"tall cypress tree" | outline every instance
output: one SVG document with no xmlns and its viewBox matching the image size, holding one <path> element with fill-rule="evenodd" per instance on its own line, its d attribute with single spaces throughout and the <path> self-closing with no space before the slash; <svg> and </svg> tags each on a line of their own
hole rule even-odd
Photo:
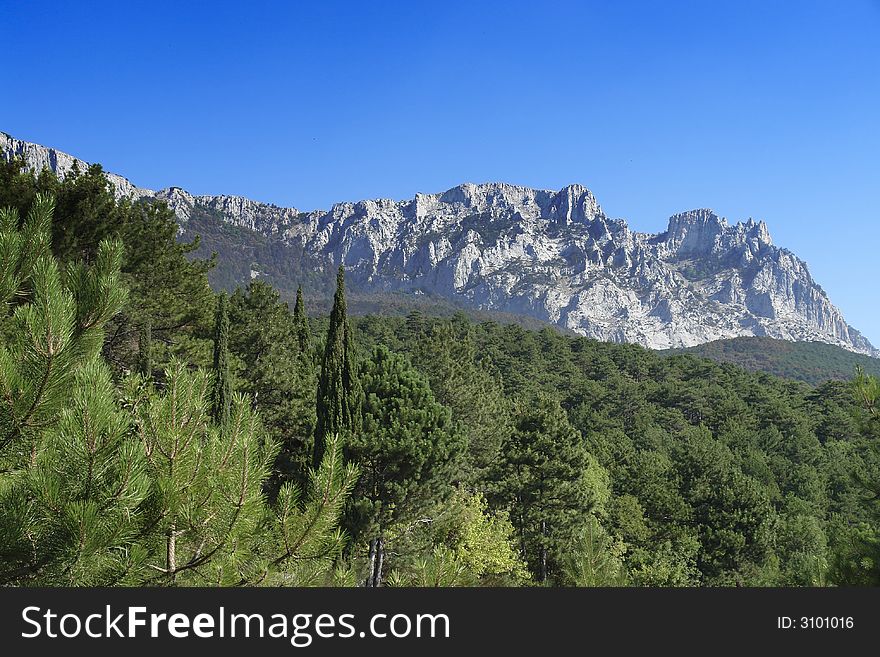
<svg viewBox="0 0 880 657">
<path fill-rule="evenodd" d="M 347 319 L 344 282 L 344 268 L 340 265 L 337 276 L 337 287 L 331 312 L 316 401 L 316 424 L 313 463 L 316 468 L 321 464 L 328 438 L 335 435 L 345 436 L 358 431 L 360 424 L 361 392 L 355 364 L 353 339 L 350 325 Z"/>
<path fill-rule="evenodd" d="M 304 304 L 301 284 L 297 290 L 294 311 L 294 324 L 300 353 L 307 354 L 310 346 L 310 332 L 307 317 L 304 308 Z"/>
<path fill-rule="evenodd" d="M 219 295 L 215 322 L 213 362 L 213 385 L 211 395 L 211 416 L 216 424 L 225 425 L 229 417 L 232 392 L 229 361 L 229 321 L 227 295 L 223 292 Z"/>
</svg>

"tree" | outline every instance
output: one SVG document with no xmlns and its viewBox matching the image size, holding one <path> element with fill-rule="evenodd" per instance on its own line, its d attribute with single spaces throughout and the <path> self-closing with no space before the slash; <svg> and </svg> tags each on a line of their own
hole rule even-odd
<svg viewBox="0 0 880 657">
<path fill-rule="evenodd" d="M 311 335 L 307 317 L 304 306 L 302 287 L 301 285 L 297 288 L 293 319 L 295 328 L 297 343 L 301 354 L 309 354 L 311 343 Z"/>
<path fill-rule="evenodd" d="M 208 401 L 212 378 L 202 371 L 191 372 L 180 361 L 172 363 L 165 373 L 165 390 L 160 393 L 148 387 L 128 391 L 137 434 L 142 443 L 152 481 L 149 499 L 145 504 L 145 525 L 151 529 L 146 535 L 147 563 L 154 575 L 145 582 L 165 585 L 195 583 L 214 585 L 233 584 L 249 578 L 255 569 L 256 549 L 266 512 L 262 491 L 274 454 L 274 446 L 261 440 L 258 420 L 245 396 L 235 394 L 230 401 L 229 416 L 221 428 L 211 420 Z"/>
<path fill-rule="evenodd" d="M 235 374 L 239 390 L 248 395 L 259 412 L 267 435 L 280 446 L 268 493 L 273 497 L 284 482 L 294 481 L 301 487 L 307 485 L 309 468 L 312 462 L 312 435 L 314 430 L 317 377 L 311 354 L 300 351 L 296 334 L 296 321 L 292 318 L 286 303 L 282 302 L 277 291 L 263 281 L 252 281 L 243 291 L 240 287 L 232 296 L 229 304 L 230 326 L 229 346 L 235 362 Z"/>
<path fill-rule="evenodd" d="M 542 394 L 533 401 L 521 405 L 517 414 L 513 433 L 502 448 L 503 460 L 497 465 L 495 498 L 497 503 L 509 509 L 511 520 L 518 533 L 522 553 L 539 583 L 548 582 L 560 562 L 564 550 L 593 512 L 601 512 L 610 495 L 607 473 L 585 449 L 580 433 L 572 427 L 558 401 Z"/>
<path fill-rule="evenodd" d="M 421 313 L 413 312 L 407 319 L 408 333 L 415 338 L 413 362 L 420 370 L 427 373 L 432 391 L 438 401 L 451 409 L 454 419 L 460 426 L 467 439 L 467 451 L 463 475 L 473 487 L 480 489 L 486 484 L 481 480 L 488 475 L 488 468 L 497 458 L 502 444 L 511 431 L 510 405 L 504 397 L 501 383 L 484 365 L 478 362 L 476 350 L 469 327 L 461 318 L 426 329 Z"/>
<path fill-rule="evenodd" d="M 24 162 L 15 160 L 0 163 L 0 207 L 11 205 L 25 215 L 38 194 L 50 194 L 57 200 L 50 227 L 52 251 L 61 262 L 94 262 L 102 240 L 121 240 L 124 247 L 121 266 L 121 281 L 129 291 L 128 303 L 106 326 L 104 355 L 116 377 L 137 368 L 138 331 L 148 318 L 152 322 L 154 367 L 163 368 L 174 354 L 203 366 L 209 365 L 210 354 L 203 336 L 208 334 L 216 303 L 206 275 L 214 264 L 213 259 L 206 260 L 190 257 L 199 247 L 198 239 L 189 243 L 178 240 L 179 227 L 174 212 L 162 201 L 117 199 L 100 165 L 92 165 L 85 171 L 74 168 L 61 180 L 46 168 L 37 175 L 24 171 Z"/>
<path fill-rule="evenodd" d="M 340 440 L 335 435 L 328 440 L 323 460 L 318 470 L 309 470 L 308 486 L 304 489 L 291 482 L 282 485 L 272 509 L 270 533 L 274 541 L 270 551 L 272 558 L 267 565 L 268 583 L 290 586 L 301 586 L 325 583 L 329 577 L 333 577 L 333 569 L 346 544 L 347 537 L 339 527 L 340 517 L 358 477 L 358 467 L 353 463 L 344 464 Z M 303 489 L 307 495 L 303 500 Z"/>
<path fill-rule="evenodd" d="M 880 585 L 880 476 L 877 469 L 855 471 L 854 477 L 862 491 L 864 514 L 868 521 L 855 528 L 845 528 L 852 538 L 839 549 L 837 570 L 844 576 L 844 581 L 855 581 L 860 584 Z M 865 374 L 859 366 L 850 384 L 851 392 L 857 404 L 856 417 L 862 440 L 865 444 L 866 460 L 880 461 L 880 379 Z"/>
<path fill-rule="evenodd" d="M 600 587 L 623 586 L 626 582 L 626 573 L 623 561 L 625 550 L 623 543 L 611 537 L 594 516 L 590 516 L 577 533 L 574 540 L 563 559 L 563 571 L 565 580 L 575 587 Z"/>
<path fill-rule="evenodd" d="M 423 510 L 447 497 L 451 490 L 457 458 L 464 449 L 464 440 L 453 428 L 450 411 L 435 401 L 426 380 L 401 356 L 393 354 L 383 347 L 378 347 L 360 369 L 364 393 L 362 430 L 349 436 L 345 446 L 346 456 L 360 465 L 361 471 L 349 516 L 355 535 L 369 537 L 368 575 L 366 580 L 368 587 L 381 585 L 386 550 L 385 541 L 388 530 L 393 523 L 416 519 Z"/>
<path fill-rule="evenodd" d="M 315 468 L 321 463 L 329 435 L 340 435 L 344 445 L 349 436 L 356 434 L 360 425 L 361 390 L 357 375 L 351 326 L 347 318 L 344 281 L 344 268 L 340 265 L 337 276 L 337 286 L 330 318 L 318 387 L 316 405 L 316 425 L 314 441 L 313 464 Z"/>
<path fill-rule="evenodd" d="M 141 555 L 134 544 L 140 505 L 147 489 L 142 453 L 128 435 L 126 418 L 117 410 L 108 371 L 99 358 L 106 325 L 124 302 L 125 290 L 120 280 L 121 243 L 104 240 L 98 245 L 92 268 L 80 262 L 69 264 L 64 272 L 49 251 L 53 198 L 37 193 L 21 229 L 17 210 L 0 210 L 0 300 L 5 338 L 0 347 L 0 582 L 6 584 L 110 585 L 128 581 Z"/>
<path fill-rule="evenodd" d="M 515 532 L 506 512 L 491 512 L 482 494 L 468 495 L 459 490 L 443 505 L 447 512 L 439 514 L 432 523 L 432 531 L 440 544 L 450 549 L 457 562 L 461 564 L 474 581 L 483 584 L 499 584 L 508 585 L 521 583 L 528 579 L 528 571 L 518 552 Z"/>
<path fill-rule="evenodd" d="M 229 320 L 227 294 L 221 293 L 218 297 L 213 340 L 214 341 L 211 396 L 211 416 L 214 422 L 221 426 L 225 426 L 229 418 L 232 390 L 231 376 L 229 358 Z"/>
</svg>

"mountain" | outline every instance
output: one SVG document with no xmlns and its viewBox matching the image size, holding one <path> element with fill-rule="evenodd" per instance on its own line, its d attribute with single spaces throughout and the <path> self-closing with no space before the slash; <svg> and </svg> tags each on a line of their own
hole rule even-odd
<svg viewBox="0 0 880 657">
<path fill-rule="evenodd" d="M 830 344 L 819 342 L 792 342 L 763 337 L 741 337 L 710 342 L 692 347 L 663 351 L 664 354 L 689 353 L 723 363 L 732 363 L 750 371 L 763 372 L 816 385 L 831 380 L 846 381 L 852 379 L 857 366 L 862 368 L 866 374 L 880 377 L 880 360 L 852 352 Z"/>
<path fill-rule="evenodd" d="M 774 246 L 765 223 L 750 220 L 732 225 L 707 208 L 674 215 L 663 232 L 652 234 L 631 231 L 624 220 L 608 218 L 589 189 L 574 184 L 555 192 L 500 183 L 464 184 L 439 194 L 418 194 L 409 201 L 376 200 L 338 203 L 329 210 L 304 212 L 233 196 L 195 196 L 177 187 L 156 191 L 140 188 L 118 175 L 109 177 L 119 196 L 165 200 L 178 216 L 183 235 L 221 226 L 266 239 L 264 260 L 253 260 L 237 275 L 241 282 L 279 264 L 277 258 L 299 259 L 298 269 L 325 273 L 344 263 L 353 284 L 366 293 L 424 295 L 447 299 L 471 308 L 526 315 L 599 340 L 636 343 L 655 349 L 681 348 L 739 336 L 762 336 L 787 340 L 822 342 L 876 357 L 880 352 L 846 321 L 808 271 L 807 265 L 788 250 Z M 32 169 L 47 167 L 62 176 L 86 163 L 53 149 L 20 141 L 0 132 L 0 150 L 5 158 L 21 156 Z"/>
</svg>

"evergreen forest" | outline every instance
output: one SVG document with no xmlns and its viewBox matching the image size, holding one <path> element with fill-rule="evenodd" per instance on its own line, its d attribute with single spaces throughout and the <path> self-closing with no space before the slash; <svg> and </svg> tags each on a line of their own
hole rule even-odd
<svg viewBox="0 0 880 657">
<path fill-rule="evenodd" d="M 303 275 L 294 299 L 257 277 L 244 286 L 214 291 L 208 281 L 218 258 L 205 255 L 198 238 L 182 237 L 175 214 L 163 203 L 117 200 L 99 165 L 60 179 L 48 171 L 31 173 L 15 160 L 0 167 L 0 584 L 16 586 L 649 586 L 874 586 L 880 578 L 880 380 L 857 366 L 844 381 L 784 378 L 686 353 L 667 354 L 455 313 L 349 313 L 344 268 L 335 269 L 330 314 L 308 308 L 313 278 Z"/>
</svg>

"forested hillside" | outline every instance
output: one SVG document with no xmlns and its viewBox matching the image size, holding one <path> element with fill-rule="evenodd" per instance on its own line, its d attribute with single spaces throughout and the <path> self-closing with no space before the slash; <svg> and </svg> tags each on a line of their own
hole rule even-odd
<svg viewBox="0 0 880 657">
<path fill-rule="evenodd" d="M 866 375 L 813 386 L 683 354 L 665 357 L 636 346 L 605 343 L 455 314 L 437 317 L 421 310 L 403 316 L 350 316 L 344 270 L 335 272 L 330 313 L 308 308 L 312 278 L 292 270 L 304 288 L 289 305 L 265 280 L 216 294 L 208 283 L 213 261 L 193 256 L 200 245 L 178 241 L 175 217 L 162 203 L 115 202 L 98 166 L 60 182 L 47 172 L 35 178 L 12 163 L 0 167 L 0 299 L 0 583 L 20 585 L 72 585 L 667 586 L 874 585 L 880 581 L 877 494 L 880 468 L 877 379 Z"/>
<path fill-rule="evenodd" d="M 827 380 L 849 380 L 858 366 L 868 374 L 880 377 L 880 360 L 846 350 L 837 346 L 819 342 L 793 342 L 764 337 L 743 337 L 706 343 L 685 349 L 670 350 L 662 353 L 690 353 L 717 361 L 733 363 L 752 371 L 761 371 L 817 385 Z"/>
</svg>

